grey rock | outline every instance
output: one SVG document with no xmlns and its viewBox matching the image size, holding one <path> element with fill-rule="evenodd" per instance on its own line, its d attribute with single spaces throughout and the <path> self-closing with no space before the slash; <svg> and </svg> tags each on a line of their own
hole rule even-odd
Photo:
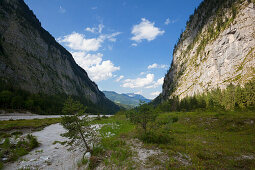
<svg viewBox="0 0 255 170">
<path fill-rule="evenodd" d="M 197 14 L 194 18 L 191 23 L 184 32 L 179 44 L 173 54 L 173 58 L 172 65 L 165 77 L 163 86 L 162 97 L 163 101 L 174 96 L 178 96 L 181 99 L 187 96 L 192 96 L 218 87 L 222 89 L 225 89 L 227 85 L 231 83 L 243 85 L 250 80 L 255 77 L 254 67 L 255 65 L 255 11 L 254 4 L 247 1 L 245 1 L 237 5 L 238 12 L 235 18 L 228 27 L 219 34 L 216 39 L 207 42 L 203 50 L 196 56 L 197 49 L 203 37 L 207 36 L 209 24 L 210 26 L 215 19 L 215 14 L 212 14 L 208 21 L 203 25 L 201 35 L 198 34 L 198 25 L 196 21 Z M 184 53 L 197 35 L 199 38 L 188 53 Z M 225 9 L 225 17 L 231 18 L 231 9 Z"/>
</svg>

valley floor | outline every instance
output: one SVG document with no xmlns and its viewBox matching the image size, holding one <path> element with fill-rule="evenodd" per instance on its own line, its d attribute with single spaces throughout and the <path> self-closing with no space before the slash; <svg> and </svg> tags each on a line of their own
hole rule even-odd
<svg viewBox="0 0 255 170">
<path fill-rule="evenodd" d="M 90 164 L 87 159 L 81 161 L 82 155 L 78 148 L 74 151 L 67 151 L 68 147 L 60 143 L 67 140 L 59 135 L 65 131 L 60 124 L 54 124 L 47 127 L 41 131 L 33 132 L 33 135 L 37 137 L 41 145 L 28 154 L 17 161 L 7 165 L 5 169 L 18 169 L 28 167 L 34 167 L 40 169 L 101 169 L 255 169 L 255 113 L 251 112 L 239 113 L 235 112 L 231 113 L 223 113 L 193 112 L 187 113 L 181 112 L 179 113 L 164 113 L 159 115 L 158 119 L 165 119 L 168 117 L 177 117 L 178 121 L 170 125 L 170 129 L 169 133 L 171 137 L 170 142 L 163 144 L 142 143 L 139 139 L 138 128 L 129 122 L 124 115 L 118 115 L 108 118 L 93 121 L 92 124 L 98 127 L 98 131 L 100 132 L 101 140 L 100 146 L 94 148 L 94 152 L 90 159 Z"/>
</svg>

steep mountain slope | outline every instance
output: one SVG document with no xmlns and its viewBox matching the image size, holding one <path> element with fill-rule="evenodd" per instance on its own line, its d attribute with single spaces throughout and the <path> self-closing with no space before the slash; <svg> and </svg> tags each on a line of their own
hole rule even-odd
<svg viewBox="0 0 255 170">
<path fill-rule="evenodd" d="M 189 21 L 187 22 L 186 29 L 181 35 L 179 41 L 175 47 L 173 54 L 173 60 L 170 69 L 165 77 L 163 87 L 163 91 L 160 97 L 165 100 L 174 96 L 177 96 L 181 99 L 187 96 L 192 96 L 195 94 L 202 93 L 218 87 L 224 90 L 229 83 L 244 85 L 248 81 L 255 77 L 255 0 L 204 0 L 191 16 Z"/>
<path fill-rule="evenodd" d="M 107 98 L 116 103 L 120 104 L 126 108 L 132 108 L 138 106 L 140 102 L 140 100 L 145 102 L 149 102 L 152 100 L 147 99 L 144 97 L 143 96 L 132 93 L 123 94 L 119 94 L 115 92 L 111 91 L 103 91 L 103 92 Z"/>
<path fill-rule="evenodd" d="M 105 97 L 103 93 L 99 90 L 96 84 L 90 80 L 85 70 L 78 66 L 69 52 L 59 44 L 55 40 L 48 32 L 41 27 L 41 24 L 33 13 L 24 2 L 23 0 L 1 0 L 0 3 L 0 76 L 1 80 L 11 84 L 16 88 L 20 88 L 28 91 L 32 93 L 41 93 L 51 95 L 62 94 L 78 96 L 87 100 L 99 108 L 99 110 L 107 112 L 113 112 L 119 109 L 119 107 Z"/>
</svg>

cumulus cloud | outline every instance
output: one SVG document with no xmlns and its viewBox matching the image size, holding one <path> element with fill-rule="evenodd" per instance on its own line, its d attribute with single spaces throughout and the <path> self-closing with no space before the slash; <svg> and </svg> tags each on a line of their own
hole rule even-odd
<svg viewBox="0 0 255 170">
<path fill-rule="evenodd" d="M 132 31 L 133 37 L 130 39 L 140 43 L 143 40 L 151 41 L 155 39 L 157 36 L 165 34 L 164 33 L 164 31 L 159 28 L 154 26 L 155 23 L 148 20 L 144 18 L 142 18 L 140 23 L 136 25 L 133 26 Z"/>
<path fill-rule="evenodd" d="M 150 69 L 155 69 L 158 68 L 165 69 L 169 66 L 162 64 L 160 65 L 156 63 L 153 64 L 148 66 L 147 68 Z"/>
<path fill-rule="evenodd" d="M 115 67 L 113 63 L 109 60 L 103 61 L 102 56 L 103 58 L 103 54 L 99 53 L 95 54 L 86 54 L 86 53 L 82 51 L 80 52 L 72 52 L 72 54 L 76 62 L 85 70 L 86 70 L 89 76 L 93 81 L 97 82 L 108 79 L 112 77 L 113 77 L 113 72 L 120 70 L 120 67 Z"/>
<path fill-rule="evenodd" d="M 160 91 L 156 91 L 151 93 L 150 92 L 151 97 L 155 98 L 156 97 L 160 94 Z"/>
<path fill-rule="evenodd" d="M 118 82 L 125 77 L 122 75 L 120 76 L 116 79 L 116 82 Z"/>
<path fill-rule="evenodd" d="M 155 82 L 154 81 L 151 85 L 144 87 L 148 89 L 151 88 L 155 88 L 163 85 L 164 79 L 164 77 L 163 77 L 159 79 Z"/>
<path fill-rule="evenodd" d="M 164 77 L 161 77 L 163 78 L 158 79 L 156 83 L 154 84 L 157 86 L 163 85 L 164 79 Z"/>
<path fill-rule="evenodd" d="M 87 72 L 89 76 L 93 81 L 97 82 L 108 79 L 114 77 L 113 72 L 120 70 L 120 67 L 116 67 L 110 60 L 103 60 L 103 54 L 99 53 L 93 54 L 89 53 L 93 51 L 98 51 L 100 47 L 102 47 L 103 42 L 107 40 L 111 42 L 115 42 L 116 40 L 116 35 L 117 37 L 120 33 L 121 32 L 116 32 L 109 34 L 101 34 L 102 31 L 104 26 L 101 24 L 96 28 L 86 28 L 86 30 L 95 33 L 99 33 L 99 35 L 95 38 L 86 38 L 84 34 L 79 34 L 81 33 L 74 32 L 68 35 L 58 38 L 58 42 L 62 43 L 71 49 L 71 52 L 74 58 L 78 65 L 80 65 Z M 108 49 L 111 50 L 112 46 L 108 45 Z"/>
<path fill-rule="evenodd" d="M 129 79 L 124 80 L 124 82 L 122 86 L 122 87 L 133 88 L 145 87 L 145 86 L 149 85 L 154 82 L 154 74 L 147 74 L 145 78 Z"/>
<path fill-rule="evenodd" d="M 64 36 L 65 37 L 58 38 L 58 41 L 65 44 L 67 46 L 73 50 L 88 51 L 97 51 L 101 46 L 104 40 L 100 37 L 96 38 L 92 38 L 88 39 L 85 37 L 85 35 L 74 32 L 72 34 Z"/>
<path fill-rule="evenodd" d="M 96 38 L 86 38 L 84 34 L 73 32 L 73 33 L 59 38 L 57 39 L 60 43 L 64 43 L 67 46 L 73 50 L 82 51 L 96 51 L 101 47 L 103 42 L 106 40 L 113 42 L 117 41 L 116 40 L 116 36 L 117 36 L 122 33 L 118 32 L 117 32 L 110 34 L 103 34 L 99 36 Z"/>
</svg>

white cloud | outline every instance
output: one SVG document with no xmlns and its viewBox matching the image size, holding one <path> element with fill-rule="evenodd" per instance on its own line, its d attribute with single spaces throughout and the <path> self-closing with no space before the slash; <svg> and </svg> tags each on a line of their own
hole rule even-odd
<svg viewBox="0 0 255 170">
<path fill-rule="evenodd" d="M 157 68 L 158 66 L 159 65 L 155 63 L 153 64 L 148 66 L 148 70 L 149 69 Z"/>
<path fill-rule="evenodd" d="M 161 92 L 160 91 L 156 91 L 149 94 L 154 98 L 158 96 Z"/>
<path fill-rule="evenodd" d="M 90 9 L 95 10 L 99 7 L 95 6 Z"/>
<path fill-rule="evenodd" d="M 111 78 L 113 75 L 112 73 L 118 70 L 120 70 L 120 67 L 115 67 L 113 63 L 109 60 L 103 61 L 102 56 L 103 58 L 103 54 L 99 53 L 95 54 L 87 54 L 84 52 L 72 52 L 72 54 L 76 62 L 85 70 L 86 70 L 89 76 L 93 81 L 97 82 Z"/>
<path fill-rule="evenodd" d="M 120 76 L 116 79 L 116 82 L 118 82 L 125 77 L 122 75 Z"/>
<path fill-rule="evenodd" d="M 155 82 L 155 86 L 159 86 L 163 85 L 164 79 L 164 77 L 163 77 L 159 79 L 158 79 L 156 83 Z"/>
<path fill-rule="evenodd" d="M 82 34 L 74 32 L 72 34 L 61 37 L 57 39 L 60 43 L 62 43 L 71 49 L 71 52 L 77 64 L 81 66 L 88 74 L 91 79 L 96 82 L 116 77 L 113 73 L 114 72 L 121 69 L 119 68 L 121 67 L 117 67 L 109 60 L 103 60 L 103 54 L 99 53 L 93 54 L 88 53 L 91 51 L 98 51 L 99 49 L 102 45 L 105 40 L 112 41 L 110 42 L 115 42 L 116 40 L 116 36 L 120 34 L 120 32 L 117 32 L 109 34 L 101 34 L 102 30 L 104 26 L 102 24 L 95 28 L 86 28 L 87 31 L 93 32 L 97 32 L 101 35 L 95 38 L 86 38 L 84 34 Z M 113 46 L 109 45 L 108 44 L 108 49 L 111 50 Z"/>
<path fill-rule="evenodd" d="M 62 14 L 66 12 L 66 11 L 61 5 L 59 8 L 59 13 L 63 13 Z"/>
<path fill-rule="evenodd" d="M 155 82 L 152 83 L 154 84 L 144 87 L 148 89 L 151 88 L 157 88 L 158 86 L 162 86 L 164 81 L 164 77 L 163 77 L 159 79 Z"/>
<path fill-rule="evenodd" d="M 91 27 L 87 27 L 86 29 L 85 27 L 85 30 L 92 33 L 96 33 L 97 28 L 96 27 L 92 27 L 91 29 Z"/>
<path fill-rule="evenodd" d="M 169 66 L 162 64 L 160 65 L 156 63 L 153 64 L 148 66 L 147 68 L 150 69 L 155 69 L 158 68 L 165 69 Z"/>
<path fill-rule="evenodd" d="M 102 31 L 104 27 L 104 25 L 103 24 L 99 24 L 98 28 L 98 32 L 101 33 L 102 33 Z"/>
<path fill-rule="evenodd" d="M 140 75 L 144 75 L 145 73 L 146 72 L 141 72 Z"/>
<path fill-rule="evenodd" d="M 116 33 L 109 34 L 102 36 L 104 37 L 110 41 L 112 42 L 116 42 L 116 36 L 120 35 L 122 33 L 120 32 L 114 32 Z"/>
<path fill-rule="evenodd" d="M 84 29 L 87 31 L 93 33 L 102 33 L 102 31 L 104 27 L 104 25 L 103 24 L 99 24 L 98 27 L 88 27 Z"/>
<path fill-rule="evenodd" d="M 129 79 L 124 80 L 124 82 L 122 86 L 122 87 L 133 88 L 145 87 L 145 86 L 149 85 L 154 82 L 154 74 L 147 74 L 145 78 Z"/>
<path fill-rule="evenodd" d="M 117 32 L 110 34 L 103 34 L 96 38 L 89 38 L 87 39 L 84 34 L 73 32 L 72 34 L 61 37 L 57 39 L 60 43 L 64 43 L 67 46 L 73 50 L 84 51 L 96 51 L 101 47 L 103 42 L 106 40 L 113 42 L 117 41 L 116 40 L 116 36 L 117 36 L 122 33 L 118 32 Z M 92 31 L 93 31 L 92 27 L 91 30 Z"/>
<path fill-rule="evenodd" d="M 166 25 L 168 25 L 170 23 L 170 19 L 168 17 L 164 23 Z"/>
<path fill-rule="evenodd" d="M 172 20 L 171 21 L 168 17 L 164 23 L 166 25 L 173 24 L 177 22 L 178 20 L 179 19 Z"/>
<path fill-rule="evenodd" d="M 86 40 L 85 35 L 74 32 L 72 34 L 64 36 L 65 37 L 58 38 L 58 41 L 65 44 L 67 46 L 73 50 L 88 51 L 96 51 L 100 48 L 102 43 L 103 43 L 104 39 L 100 38 L 102 37 L 87 39 Z"/>
<path fill-rule="evenodd" d="M 164 31 L 159 29 L 159 28 L 154 26 L 155 23 L 148 20 L 144 18 L 142 18 L 140 23 L 136 25 L 133 26 L 132 31 L 133 37 L 130 39 L 136 41 L 136 42 L 140 42 L 144 39 L 145 40 L 150 41 L 154 40 L 157 36 L 164 34 Z"/>
</svg>

